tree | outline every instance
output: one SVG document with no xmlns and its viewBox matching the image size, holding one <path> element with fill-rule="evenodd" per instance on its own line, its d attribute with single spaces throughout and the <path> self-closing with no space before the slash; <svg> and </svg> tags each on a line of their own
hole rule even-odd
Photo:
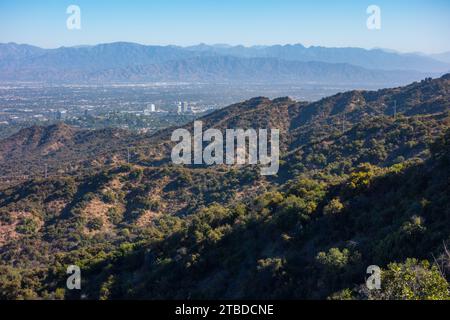
<svg viewBox="0 0 450 320">
<path fill-rule="evenodd" d="M 441 275 L 436 265 L 432 265 L 426 260 L 420 262 L 416 259 L 408 259 L 403 263 L 393 263 L 389 264 L 387 270 L 382 270 L 381 281 L 382 286 L 379 291 L 373 290 L 368 292 L 368 299 L 395 300 L 450 300 L 449 283 Z"/>
<path fill-rule="evenodd" d="M 340 212 L 344 209 L 344 205 L 341 203 L 339 198 L 334 198 L 324 207 L 323 212 L 326 215 L 332 215 L 336 214 Z"/>
</svg>

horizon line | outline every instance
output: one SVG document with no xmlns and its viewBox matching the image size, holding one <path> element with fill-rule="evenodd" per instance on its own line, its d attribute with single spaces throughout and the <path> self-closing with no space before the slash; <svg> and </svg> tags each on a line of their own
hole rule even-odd
<svg viewBox="0 0 450 320">
<path fill-rule="evenodd" d="M 220 47 L 218 46 L 233 48 L 239 47 L 246 48 L 255 48 L 259 47 L 264 48 L 278 46 L 284 47 L 291 46 L 301 46 L 307 49 L 314 48 L 341 49 L 360 49 L 368 51 L 380 50 L 389 53 L 405 55 L 411 54 L 431 56 L 432 55 L 450 53 L 450 51 L 433 52 L 415 51 L 402 51 L 390 48 L 374 47 L 366 48 L 368 47 L 348 46 L 337 46 L 315 45 L 306 45 L 299 42 L 295 43 L 260 44 L 253 44 L 249 45 L 241 44 L 217 43 L 212 43 L 200 42 L 188 45 L 172 44 L 158 44 L 142 43 L 130 41 L 119 41 L 105 42 L 101 42 L 93 44 L 82 44 L 67 46 L 47 47 L 29 43 L 19 43 L 14 41 L 0 42 L 0 44 L 4 44 L 25 45 L 47 50 L 53 50 L 63 48 L 92 47 L 103 45 L 117 44 L 119 43 L 158 47 L 169 47 L 188 48 L 200 46 Z"/>
</svg>

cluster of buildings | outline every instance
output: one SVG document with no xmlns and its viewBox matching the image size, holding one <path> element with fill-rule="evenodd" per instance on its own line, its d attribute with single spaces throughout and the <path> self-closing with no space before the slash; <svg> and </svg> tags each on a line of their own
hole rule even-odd
<svg viewBox="0 0 450 320">
<path fill-rule="evenodd" d="M 184 101 L 184 102 L 179 101 L 181 102 L 178 102 L 177 111 L 178 114 L 189 113 L 193 112 L 192 111 L 188 102 Z"/>
<path fill-rule="evenodd" d="M 186 101 L 178 101 L 174 104 L 176 104 L 176 114 L 181 115 L 191 115 L 204 112 L 215 107 L 210 107 L 210 108 L 202 106 L 197 105 L 197 103 L 190 103 Z M 147 116 L 152 114 L 153 113 L 171 112 L 171 113 L 175 111 L 165 111 L 156 107 L 155 104 L 150 104 L 144 109 L 143 114 Z"/>
<path fill-rule="evenodd" d="M 55 120 L 62 121 L 66 120 L 67 118 L 67 110 L 57 110 L 55 113 Z"/>
<path fill-rule="evenodd" d="M 157 112 L 155 104 L 149 104 L 145 110 L 144 108 L 143 114 L 147 116 L 151 114 L 152 113 Z"/>
<path fill-rule="evenodd" d="M 192 114 L 204 112 L 210 109 L 212 109 L 211 108 L 199 106 L 196 103 L 192 104 L 189 103 L 185 101 L 183 102 L 179 101 L 177 105 L 177 114 Z"/>
</svg>

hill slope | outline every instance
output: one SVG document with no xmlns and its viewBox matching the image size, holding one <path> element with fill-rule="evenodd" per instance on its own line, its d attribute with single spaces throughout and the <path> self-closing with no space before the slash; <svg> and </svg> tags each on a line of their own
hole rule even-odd
<svg viewBox="0 0 450 320">
<path fill-rule="evenodd" d="M 403 263 L 406 258 L 432 259 L 441 255 L 446 264 L 443 243 L 450 240 L 448 202 L 449 162 L 448 147 L 450 75 L 436 79 L 428 79 L 404 87 L 375 91 L 355 91 L 339 94 L 314 103 L 295 102 L 285 97 L 273 100 L 260 97 L 217 111 L 202 118 L 205 128 L 279 128 L 282 136 L 282 161 L 278 177 L 261 177 L 257 168 L 249 166 L 180 167 L 170 164 L 171 128 L 150 136 L 136 136 L 117 131 L 115 140 L 110 139 L 111 131 L 80 131 L 64 126 L 27 129 L 2 142 L 0 152 L 9 167 L 15 163 L 33 167 L 44 159 L 56 163 L 70 153 L 79 164 L 87 161 L 84 173 L 75 171 L 46 179 L 39 177 L 0 191 L 0 296 L 6 298 L 26 297 L 69 298 L 73 295 L 65 290 L 65 265 L 78 264 L 84 271 L 83 292 L 93 298 L 282 298 L 371 297 L 370 293 L 359 290 L 368 264 L 379 264 L 390 276 L 390 262 Z M 407 272 L 417 270 L 439 284 L 440 291 L 434 293 L 416 284 L 406 283 L 419 298 L 448 295 L 448 283 L 434 269 L 410 260 L 399 266 Z M 120 146 L 135 146 L 129 165 L 122 159 L 114 160 Z M 87 159 L 99 159 L 109 149 L 108 159 L 93 167 Z M 388 297 L 388 287 L 381 297 Z"/>
</svg>

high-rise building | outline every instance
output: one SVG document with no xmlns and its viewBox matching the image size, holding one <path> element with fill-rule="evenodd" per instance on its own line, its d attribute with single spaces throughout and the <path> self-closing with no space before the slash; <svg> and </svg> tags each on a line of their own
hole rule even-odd
<svg viewBox="0 0 450 320">
<path fill-rule="evenodd" d="M 177 113 L 180 114 L 182 113 L 182 104 L 183 103 L 179 102 L 178 103 Z"/>
<path fill-rule="evenodd" d="M 189 112 L 189 106 L 188 102 L 184 101 L 183 104 L 183 112 L 185 113 Z"/>
<path fill-rule="evenodd" d="M 149 104 L 146 109 L 145 108 L 143 114 L 147 116 L 150 115 L 150 113 L 156 112 L 156 108 L 154 104 Z"/>
<path fill-rule="evenodd" d="M 58 120 L 62 121 L 66 120 L 67 116 L 67 110 L 58 110 L 56 114 L 56 120 Z"/>
</svg>

